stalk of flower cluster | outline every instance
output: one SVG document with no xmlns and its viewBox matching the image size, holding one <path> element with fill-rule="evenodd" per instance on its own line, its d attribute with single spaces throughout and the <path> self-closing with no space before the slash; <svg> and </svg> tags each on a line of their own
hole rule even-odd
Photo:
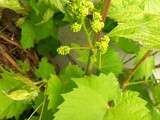
<svg viewBox="0 0 160 120">
<path fill-rule="evenodd" d="M 102 21 L 100 21 L 104 23 L 106 19 L 106 18 L 108 15 L 109 8 L 111 3 L 111 0 L 104 0 L 104 4 L 103 9 L 101 14 L 102 16 Z M 92 51 L 90 51 L 89 57 L 87 65 L 86 74 L 90 74 L 91 71 L 90 71 L 92 67 L 91 59 L 90 59 L 92 55 Z M 101 53 L 99 53 L 99 69 L 101 69 L 101 57 L 102 57 Z M 99 40 L 100 38 L 101 31 L 100 31 L 96 33 L 96 39 Z"/>
</svg>

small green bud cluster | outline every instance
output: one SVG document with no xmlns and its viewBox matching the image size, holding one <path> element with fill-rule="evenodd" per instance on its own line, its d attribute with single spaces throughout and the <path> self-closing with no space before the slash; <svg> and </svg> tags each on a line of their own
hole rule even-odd
<svg viewBox="0 0 160 120">
<path fill-rule="evenodd" d="M 58 54 L 62 55 L 66 55 L 70 53 L 71 49 L 69 46 L 62 46 L 57 49 Z"/>
<path fill-rule="evenodd" d="M 101 13 L 95 12 L 93 14 L 93 21 L 91 26 L 92 26 L 93 31 L 97 33 L 101 31 L 104 26 L 104 23 L 102 22 L 102 18 L 100 14 Z"/>
<path fill-rule="evenodd" d="M 108 49 L 108 45 L 110 41 L 110 38 L 106 35 L 99 40 L 101 41 L 97 41 L 95 44 L 96 48 L 103 54 L 105 54 L 106 53 Z"/>
<path fill-rule="evenodd" d="M 84 3 L 85 5 L 89 10 L 89 11 L 93 11 L 94 7 L 94 5 L 91 1 L 87 1 Z"/>
<path fill-rule="evenodd" d="M 82 25 L 79 23 L 75 22 L 75 23 L 71 25 L 71 30 L 74 32 L 79 32 L 81 29 Z"/>
<path fill-rule="evenodd" d="M 81 6 L 79 9 L 79 13 L 81 13 L 77 16 L 80 17 L 82 16 L 85 17 L 88 15 L 89 11 L 89 9 L 84 6 Z"/>
<path fill-rule="evenodd" d="M 88 15 L 90 11 L 92 11 L 94 8 L 94 6 L 92 2 L 87 0 L 82 0 L 84 1 L 81 1 L 79 9 L 79 14 L 80 18 L 82 15 L 84 17 Z"/>
<path fill-rule="evenodd" d="M 93 12 L 94 6 L 94 4 L 90 1 L 92 0 L 79 0 L 81 1 L 77 0 L 73 0 L 71 1 L 72 0 L 68 1 L 66 8 L 66 12 L 67 10 L 69 14 L 74 20 L 75 21 L 76 21 L 75 23 L 71 25 L 71 30 L 74 32 L 79 32 L 81 30 L 82 24 L 82 18 L 84 18 L 91 12 Z"/>
<path fill-rule="evenodd" d="M 94 12 L 93 15 L 93 19 L 96 20 L 100 20 L 101 22 L 102 18 L 102 17 L 100 13 L 98 12 Z"/>
<path fill-rule="evenodd" d="M 94 8 L 94 4 L 89 0 L 83 0 L 77 1 L 79 0 L 75 0 L 73 1 L 68 1 L 67 5 L 66 6 L 68 7 L 66 7 L 70 15 L 74 17 L 75 17 L 76 15 L 77 19 L 81 19 L 81 17 L 84 17 L 88 15 L 90 11 L 91 13 Z"/>
</svg>

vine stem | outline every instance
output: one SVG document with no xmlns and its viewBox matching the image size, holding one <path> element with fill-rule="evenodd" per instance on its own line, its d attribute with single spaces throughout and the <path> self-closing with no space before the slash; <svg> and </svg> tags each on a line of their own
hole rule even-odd
<svg viewBox="0 0 160 120">
<path fill-rule="evenodd" d="M 111 4 L 111 0 L 104 0 L 104 4 L 103 9 L 101 13 L 102 17 L 102 22 L 105 22 L 108 15 L 109 9 Z M 89 58 L 88 56 L 88 61 L 87 65 L 86 74 L 90 74 L 90 73 L 92 66 L 91 58 L 92 54 L 93 54 L 91 50 L 90 49 Z M 96 34 L 96 37 L 98 41 L 102 32 L 101 30 L 100 32 Z M 100 61 L 100 63 L 101 63 L 101 62 Z"/>
<path fill-rule="evenodd" d="M 144 84 L 149 97 L 153 105 L 156 105 L 156 100 L 152 90 L 150 87 L 149 83 L 148 85 L 148 80 L 146 78 Z"/>
<path fill-rule="evenodd" d="M 42 120 L 44 112 L 44 110 L 46 105 L 47 99 L 47 95 L 46 97 L 45 95 L 44 100 L 42 104 L 41 114 L 40 115 L 39 120 Z"/>
<path fill-rule="evenodd" d="M 87 40 L 90 47 L 91 49 L 93 47 L 92 42 L 91 40 L 89 31 L 87 29 L 85 22 L 85 18 L 82 20 L 83 24 L 82 26 L 86 35 L 86 40 Z"/>
<path fill-rule="evenodd" d="M 142 84 L 145 84 L 146 81 L 145 80 L 141 80 L 143 81 L 131 82 L 127 85 L 129 86 Z M 152 82 L 152 80 L 148 80 L 148 82 Z"/>
<path fill-rule="evenodd" d="M 27 120 L 30 120 L 33 116 L 39 109 L 42 105 L 42 102 L 33 112 Z"/>
<path fill-rule="evenodd" d="M 136 58 L 135 54 L 134 56 L 133 56 L 127 60 L 122 63 L 125 64 L 126 64 Z M 153 53 L 152 56 L 154 56 L 160 52 L 158 51 L 157 51 Z M 156 65 L 155 67 L 157 67 Z M 160 68 L 160 65 L 159 66 Z"/>
<path fill-rule="evenodd" d="M 104 23 L 108 15 L 110 4 L 111 6 L 111 0 L 105 0 L 104 3 L 102 14 L 102 20 Z"/>
<path fill-rule="evenodd" d="M 71 47 L 71 49 L 76 50 L 87 50 L 92 48 L 89 47 Z"/>
<path fill-rule="evenodd" d="M 88 43 L 90 48 L 89 53 L 88 62 L 87 63 L 86 72 L 84 73 L 89 74 L 90 72 L 90 71 L 92 68 L 91 58 L 90 58 L 92 54 L 92 50 L 90 50 L 94 47 L 93 46 L 90 35 L 91 35 L 87 29 L 85 22 L 85 19 L 82 19 L 83 25 L 84 26 L 82 26 L 86 35 L 86 39 Z"/>
<path fill-rule="evenodd" d="M 131 71 L 129 75 L 125 81 L 123 83 L 122 88 L 125 89 L 126 89 L 132 77 L 133 77 L 137 70 L 142 64 L 150 54 L 151 51 L 149 49 L 145 54 L 136 65 Z"/>
<path fill-rule="evenodd" d="M 103 54 L 99 53 L 99 70 L 101 70 L 102 66 L 102 55 Z"/>
</svg>

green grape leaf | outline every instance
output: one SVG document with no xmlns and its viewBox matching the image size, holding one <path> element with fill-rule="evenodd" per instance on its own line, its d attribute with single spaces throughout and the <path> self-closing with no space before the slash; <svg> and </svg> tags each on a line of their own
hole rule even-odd
<svg viewBox="0 0 160 120">
<path fill-rule="evenodd" d="M 155 65 L 154 61 L 155 61 L 153 56 L 150 56 L 147 58 L 146 59 L 141 66 L 140 65 L 136 72 L 134 76 L 134 79 L 137 79 L 135 80 L 140 79 L 145 79 L 143 78 L 147 79 L 151 76 L 154 69 L 154 63 Z M 147 51 L 147 49 L 141 49 L 138 54 L 136 60 L 136 64 L 139 60 L 140 62 L 140 60 L 144 55 Z"/>
<path fill-rule="evenodd" d="M 122 37 L 136 41 L 140 43 L 141 45 L 146 47 L 150 49 L 156 48 L 159 49 L 160 47 L 160 41 L 159 36 L 160 36 L 159 32 L 160 25 L 158 21 L 160 21 L 160 17 L 158 16 L 145 15 L 142 20 L 137 20 L 139 21 L 134 20 L 127 22 L 117 24 L 119 25 L 114 29 L 113 29 L 109 35 L 111 37 Z"/>
<path fill-rule="evenodd" d="M 70 79 L 74 78 L 78 78 L 81 77 L 85 74 L 83 70 L 79 67 L 76 65 L 72 65 L 70 62 L 65 68 L 60 71 L 60 77 L 63 83 L 64 83 L 63 90 L 64 93 L 67 92 L 71 91 L 75 86 L 75 83 Z"/>
<path fill-rule="evenodd" d="M 50 8 L 48 8 L 45 12 L 43 16 L 43 20 L 38 24 L 42 24 L 45 23 L 48 21 L 52 18 L 54 14 L 54 10 Z"/>
<path fill-rule="evenodd" d="M 15 101 L 21 101 L 26 100 L 30 100 L 34 98 L 38 95 L 37 91 L 34 91 L 30 92 L 26 90 L 22 89 L 23 90 L 19 90 L 13 91 L 9 93 L 3 92 L 7 97 Z"/>
<path fill-rule="evenodd" d="M 53 34 L 56 33 L 55 24 L 52 19 L 55 11 L 53 9 L 49 8 L 44 4 L 35 3 L 35 1 L 30 1 L 31 6 L 33 10 L 31 11 L 25 19 L 22 25 L 21 26 L 22 31 L 21 34 L 21 41 L 22 47 L 26 49 L 27 48 L 32 48 L 37 43 L 41 40 L 48 38 L 52 36 L 56 36 Z M 29 36 L 31 37 L 28 37 Z"/>
<path fill-rule="evenodd" d="M 63 6 L 66 1 L 67 0 L 40 0 L 41 3 L 43 4 L 43 3 L 47 5 L 49 5 L 47 6 L 53 9 L 56 9 L 62 12 L 64 12 L 64 10 Z"/>
<path fill-rule="evenodd" d="M 133 41 L 129 39 L 123 38 L 118 38 L 118 42 L 117 43 L 120 48 L 127 53 L 134 54 L 132 53 L 137 53 L 139 51 L 140 47 L 138 43 L 138 42 Z"/>
<path fill-rule="evenodd" d="M 151 1 L 149 0 L 142 1 L 136 0 L 129 0 L 125 1 L 121 0 L 113 1 L 111 7 L 110 11 L 109 16 L 117 21 L 118 21 L 118 23 L 117 27 L 112 30 L 109 34 L 110 37 L 122 37 L 133 40 L 138 42 L 142 45 L 150 49 L 156 48 L 159 49 L 160 47 L 160 41 L 159 37 L 160 33 L 159 27 L 160 29 L 160 23 L 157 21 L 160 21 L 159 13 L 157 16 L 157 12 L 153 12 L 153 2 L 155 6 L 156 2 L 155 0 L 153 1 L 148 3 L 147 1 Z M 147 11 L 146 9 L 148 9 L 148 13 Z"/>
<path fill-rule="evenodd" d="M 36 36 L 34 29 L 34 28 L 30 22 L 26 20 L 21 26 L 21 41 L 20 41 L 23 48 L 28 49 L 26 48 L 30 48 L 34 46 L 34 43 Z"/>
<path fill-rule="evenodd" d="M 152 113 L 152 120 L 159 120 L 160 118 L 160 112 L 158 108 L 155 107 L 151 109 L 153 110 L 151 111 Z"/>
<path fill-rule="evenodd" d="M 109 110 L 107 112 L 103 120 L 151 120 L 151 117 L 149 111 L 146 106 L 146 101 L 145 101 L 139 97 L 138 98 L 138 94 L 134 92 L 128 91 L 127 92 L 126 91 L 120 99 L 119 97 L 119 103 Z"/>
<path fill-rule="evenodd" d="M 123 65 L 123 63 L 119 55 L 115 50 L 110 48 L 107 52 L 107 53 L 102 56 L 102 65 L 101 72 L 106 73 L 107 74 L 111 72 L 115 74 L 116 75 L 120 75 L 118 74 L 122 73 Z"/>
<path fill-rule="evenodd" d="M 50 0 L 51 5 L 53 6 L 62 12 L 64 12 L 63 4 L 64 4 L 66 0 Z"/>
<path fill-rule="evenodd" d="M 99 94 L 100 95 L 102 96 L 105 101 L 110 101 L 114 99 L 115 100 L 116 98 L 117 100 L 121 92 L 118 81 L 115 76 L 115 75 L 111 73 L 106 76 L 105 74 L 101 74 L 98 76 L 94 76 L 94 75 L 87 77 L 89 76 L 87 76 L 83 78 L 75 78 L 73 79 L 74 81 L 78 86 L 78 87 L 83 86 L 89 87 Z"/>
<path fill-rule="evenodd" d="M 7 119 L 14 117 L 19 117 L 22 112 L 27 108 L 29 104 L 26 102 L 22 101 L 18 101 L 18 102 L 13 100 L 9 98 L 4 94 L 1 92 L 0 93 L 0 101 L 1 99 L 0 106 L 0 119 L 9 118 Z"/>
<path fill-rule="evenodd" d="M 36 14 L 37 15 L 41 14 L 40 13 L 38 5 L 36 0 L 30 0 L 29 3 L 30 6 Z"/>
<path fill-rule="evenodd" d="M 0 106 L 0 119 L 6 118 L 19 117 L 22 112 L 28 107 L 31 101 L 27 98 L 26 100 L 26 98 L 22 91 L 20 92 L 19 90 L 19 92 L 16 90 L 24 89 L 22 90 L 29 91 L 34 89 L 33 81 L 31 84 L 28 80 L 27 80 L 21 77 L 19 77 L 19 75 L 12 72 L 9 72 L 5 70 L 4 69 L 1 73 L 0 86 L 0 101 L 1 99 Z M 19 96 L 17 96 L 17 92 L 20 93 Z M 16 93 L 15 95 L 15 91 L 17 91 Z M 18 97 L 22 96 L 21 97 L 21 98 Z"/>
<path fill-rule="evenodd" d="M 129 22 L 129 21 L 134 19 L 135 20 L 140 19 L 143 15 L 143 9 L 140 8 L 140 6 L 142 3 L 142 1 L 136 0 L 124 0 L 126 1 L 120 0 L 115 0 L 111 2 L 111 6 L 109 12 L 109 17 L 110 17 L 121 23 L 122 22 Z"/>
<path fill-rule="evenodd" d="M 49 103 L 48 104 L 48 109 L 51 109 L 54 113 L 56 110 L 58 105 L 61 103 L 62 99 L 60 95 L 62 91 L 62 84 L 60 80 L 56 75 L 52 75 L 48 81 L 48 86 L 46 92 L 48 96 Z"/>
<path fill-rule="evenodd" d="M 17 12 L 21 12 L 25 10 L 24 9 L 19 2 L 19 0 L 0 0 L 0 8 L 6 8 L 11 9 Z"/>
<path fill-rule="evenodd" d="M 104 32 L 108 33 L 114 28 L 117 26 L 117 22 L 110 18 L 107 18 L 106 22 L 105 20 L 105 25 L 103 29 Z"/>
<path fill-rule="evenodd" d="M 34 30 L 36 34 L 36 42 L 38 42 L 43 39 L 47 38 L 52 35 L 54 34 L 54 27 L 55 27 L 53 23 L 53 20 L 51 19 L 46 22 L 42 22 L 41 20 L 39 24 L 33 23 L 34 27 Z M 38 17 L 37 19 L 39 19 Z"/>
<path fill-rule="evenodd" d="M 55 115 L 55 120 L 103 120 L 103 117 L 108 108 L 108 104 L 109 100 L 112 100 L 118 96 L 121 95 L 121 91 L 119 87 L 118 82 L 114 75 L 112 74 L 110 74 L 107 76 L 103 74 L 99 75 L 101 76 L 97 76 L 91 75 L 93 76 L 87 76 L 83 78 L 75 78 L 73 79 L 78 86 L 78 88 L 76 88 L 72 91 L 63 95 L 64 101 L 58 108 L 60 109 Z"/>
<path fill-rule="evenodd" d="M 145 12 L 151 14 L 155 14 L 160 15 L 160 6 L 159 8 L 160 4 L 160 0 L 145 0 L 144 3 L 144 8 Z"/>
<path fill-rule="evenodd" d="M 36 48 L 39 54 L 43 56 L 47 56 L 48 54 L 52 54 L 54 57 L 57 53 L 57 49 L 59 45 L 59 41 L 56 39 L 52 37 L 49 37 L 49 38 L 39 41 L 39 43 L 38 43 Z"/>
<path fill-rule="evenodd" d="M 84 71 L 77 65 L 72 65 L 70 62 L 65 68 L 60 71 L 60 78 L 63 80 L 67 80 L 67 81 L 72 79 L 70 78 L 73 78 L 78 77 L 76 78 L 81 77 L 84 75 Z"/>
<path fill-rule="evenodd" d="M 62 95 L 64 99 L 64 101 L 59 107 L 58 106 L 59 110 L 55 115 L 55 119 L 53 120 L 140 120 L 138 119 L 145 120 L 151 120 L 150 117 L 149 111 L 146 106 L 146 101 L 145 101 L 139 97 L 137 93 L 128 91 L 123 93 L 119 87 L 118 82 L 114 75 L 112 73 L 108 75 L 102 74 L 98 76 L 90 75 L 92 76 L 87 76 L 83 78 L 79 78 L 73 79 L 77 85 L 77 88 L 70 92 Z M 110 105 L 110 101 L 113 101 L 113 105 Z"/>
<path fill-rule="evenodd" d="M 9 71 L 4 70 L 0 73 L 2 78 L 1 77 L 2 81 L 1 79 L 0 83 L 1 81 L 0 88 L 1 89 L 4 91 L 10 92 L 11 90 L 15 90 L 15 88 L 21 89 L 25 89 L 23 88 L 30 90 L 32 87 L 32 90 L 36 88 L 33 81 L 32 81 L 28 78 L 19 74 L 13 73 L 15 72 Z"/>
<path fill-rule="evenodd" d="M 106 101 L 97 93 L 91 89 L 87 87 L 83 86 L 80 87 L 73 90 L 75 91 L 73 91 L 64 95 L 63 96 L 65 101 L 59 107 L 60 110 L 55 114 L 55 119 L 53 120 L 102 120 L 103 117 L 107 109 Z"/>
<path fill-rule="evenodd" d="M 49 79 L 51 74 L 54 74 L 55 73 L 54 66 L 48 62 L 47 58 L 43 57 L 45 58 L 42 58 L 39 64 L 38 69 L 35 70 L 35 73 L 38 78 L 47 79 Z"/>
</svg>

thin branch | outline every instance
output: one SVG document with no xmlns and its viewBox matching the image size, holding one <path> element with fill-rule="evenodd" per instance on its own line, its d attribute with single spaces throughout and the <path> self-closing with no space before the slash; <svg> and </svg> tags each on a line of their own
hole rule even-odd
<svg viewBox="0 0 160 120">
<path fill-rule="evenodd" d="M 42 102 L 33 112 L 27 120 L 31 120 L 31 119 L 33 116 L 39 109 L 42 105 Z"/>
<path fill-rule="evenodd" d="M 110 6 L 111 4 L 111 0 L 104 0 L 104 4 L 103 9 L 101 13 L 102 18 L 102 22 L 105 22 L 108 15 Z M 102 32 L 101 30 L 99 33 L 98 32 L 96 36 L 97 40 L 99 40 Z"/>
<path fill-rule="evenodd" d="M 0 52 L 1 56 L 2 56 L 13 66 L 16 70 L 20 71 L 20 67 L 18 66 L 16 62 L 6 51 L 1 45 L 0 47 Z"/>
<path fill-rule="evenodd" d="M 105 0 L 104 3 L 102 14 L 102 20 L 104 23 L 108 15 L 109 9 L 111 4 L 111 0 Z"/>
<path fill-rule="evenodd" d="M 123 62 L 123 64 L 126 64 L 135 58 L 136 56 L 135 55 L 131 57 L 130 58 Z"/>
<path fill-rule="evenodd" d="M 93 47 L 92 42 L 90 38 L 90 34 L 87 29 L 85 22 L 85 19 L 83 19 L 83 26 L 82 26 L 84 30 L 86 37 L 86 39 L 91 49 Z"/>
<path fill-rule="evenodd" d="M 1 33 L 0 34 L 0 38 L 3 38 L 1 39 L 19 48 L 21 48 L 21 46 L 17 43 L 9 39 L 4 35 Z"/>
<path fill-rule="evenodd" d="M 131 82 L 127 85 L 129 86 L 142 84 L 145 84 L 146 81 L 145 80 L 141 80 L 143 81 Z M 148 82 L 152 82 L 152 80 L 148 80 Z"/>
<path fill-rule="evenodd" d="M 150 54 L 151 51 L 147 51 L 143 57 L 142 58 L 137 64 L 131 71 L 127 79 L 123 82 L 123 86 L 121 86 L 125 89 L 126 89 L 132 77 L 133 77 L 137 70 L 142 64 Z"/>
<path fill-rule="evenodd" d="M 154 95 L 151 88 L 150 87 L 150 86 L 147 81 L 146 79 L 144 84 L 145 86 L 145 88 L 151 101 L 153 105 L 157 105 L 155 104 L 157 103 Z"/>
<path fill-rule="evenodd" d="M 93 53 L 92 54 L 92 49 L 91 51 L 90 49 L 89 54 L 87 65 L 85 74 L 88 75 L 90 74 L 92 67 L 91 57 Z"/>
<path fill-rule="evenodd" d="M 132 60 L 137 56 L 135 55 L 123 62 L 123 64 L 126 64 Z M 152 54 L 150 55 L 153 56 L 154 56 L 160 52 L 158 51 L 157 51 Z M 160 66 L 159 65 L 159 67 L 160 67 Z"/>
<path fill-rule="evenodd" d="M 45 95 L 44 100 L 42 104 L 42 107 L 39 119 L 40 120 L 44 119 L 43 118 L 44 110 L 46 105 L 47 99 L 47 95 L 46 97 Z"/>
</svg>

